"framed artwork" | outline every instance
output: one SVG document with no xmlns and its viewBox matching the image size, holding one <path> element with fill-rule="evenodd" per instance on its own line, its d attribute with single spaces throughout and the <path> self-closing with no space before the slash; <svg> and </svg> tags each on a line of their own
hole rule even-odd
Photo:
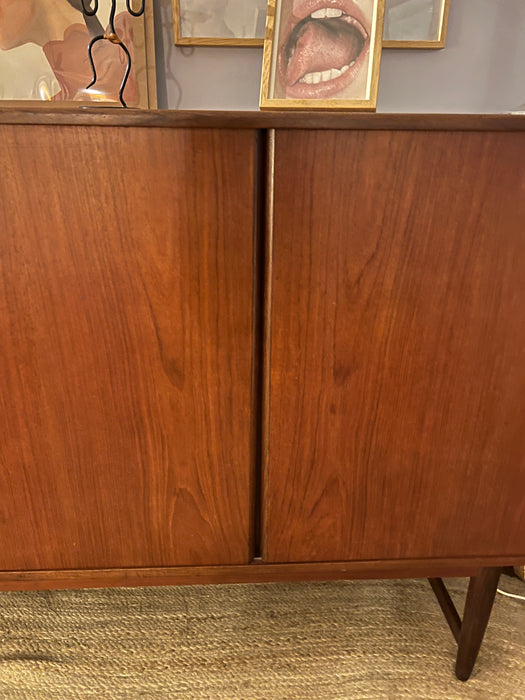
<svg viewBox="0 0 525 700">
<path fill-rule="evenodd" d="M 444 48 L 445 44 L 450 0 L 386 0 L 383 40 L 383 48 L 410 48 L 437 49 Z"/>
<path fill-rule="evenodd" d="M 120 106 L 118 95 L 127 64 L 125 54 L 119 46 L 107 40 L 97 42 L 93 48 L 93 58 L 97 73 L 97 82 L 88 89 L 93 77 L 87 49 L 91 38 L 107 31 L 110 16 L 111 0 L 99 0 L 96 16 L 88 17 L 82 12 L 82 0 L 33 0 L 29 3 L 18 0 L 0 0 L 0 107 L 36 106 L 58 107 L 82 105 Z M 145 14 L 135 18 L 127 12 L 125 0 L 117 0 L 115 23 L 115 31 L 128 48 L 132 59 L 130 75 L 123 94 L 127 107 L 156 108 L 156 87 L 152 1 L 145 0 Z M 130 6 L 135 10 L 141 4 L 135 0 Z M 86 7 L 95 7 L 91 0 L 85 0 Z"/>
<path fill-rule="evenodd" d="M 224 46 L 263 46 L 267 6 L 266 0 L 172 0 L 173 4 L 174 27 L 175 33 L 175 44 L 179 45 Z"/>
<path fill-rule="evenodd" d="M 375 110 L 382 44 L 384 0 L 270 0 L 268 7 L 261 86 L 260 109 L 274 109 Z"/>
</svg>

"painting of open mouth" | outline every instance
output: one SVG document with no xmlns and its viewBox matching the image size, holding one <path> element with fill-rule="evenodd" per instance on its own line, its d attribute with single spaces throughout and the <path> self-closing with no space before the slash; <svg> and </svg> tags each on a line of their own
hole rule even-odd
<svg viewBox="0 0 525 700">
<path fill-rule="evenodd" d="M 337 0 L 328 5 L 326 0 L 306 0 L 290 17 L 289 31 L 285 31 L 284 41 L 279 53 L 279 70 L 281 79 L 288 97 L 305 98 L 320 98 L 338 94 L 355 80 L 368 56 L 370 44 L 370 20 L 352 0 Z"/>
<path fill-rule="evenodd" d="M 375 99 L 373 79 L 378 70 L 380 53 L 384 0 L 275 0 L 275 9 L 272 14 L 270 2 L 265 59 L 269 58 L 271 63 L 269 73 L 269 99 L 284 102 L 279 107 L 292 107 L 292 102 L 359 101 L 368 102 L 362 108 L 370 108 Z M 267 56 L 267 44 L 272 44 L 271 57 Z M 345 105 L 337 104 L 332 108 L 344 108 Z M 261 107 L 271 107 L 262 100 Z"/>
</svg>

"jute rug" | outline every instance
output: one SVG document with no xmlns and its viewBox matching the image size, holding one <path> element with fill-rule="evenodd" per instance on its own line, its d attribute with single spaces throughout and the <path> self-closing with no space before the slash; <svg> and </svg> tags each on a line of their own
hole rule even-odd
<svg viewBox="0 0 525 700">
<path fill-rule="evenodd" d="M 456 680 L 453 674 L 455 644 L 426 581 L 337 582 L 337 583 L 206 586 L 0 594 L 0 700 L 136 699 L 302 700 L 402 698 L 441 699 L 470 698 L 525 699 L 525 603 L 499 595 L 473 677 L 466 685 Z M 462 606 L 467 583 L 464 579 L 448 580 L 455 601 Z M 504 576 L 501 587 L 523 595 L 525 584 Z"/>
</svg>

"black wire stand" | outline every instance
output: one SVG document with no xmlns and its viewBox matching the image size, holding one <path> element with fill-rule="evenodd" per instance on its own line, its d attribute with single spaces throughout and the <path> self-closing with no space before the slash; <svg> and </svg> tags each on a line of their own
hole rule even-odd
<svg viewBox="0 0 525 700">
<path fill-rule="evenodd" d="M 97 82 L 97 74 L 95 64 L 93 58 L 93 48 L 96 43 L 100 41 L 108 41 L 119 46 L 126 56 L 127 61 L 126 67 L 119 91 L 119 101 L 123 107 L 127 107 L 123 95 L 130 74 L 132 61 L 130 52 L 128 48 L 118 35 L 115 28 L 115 18 L 117 9 L 116 4 L 117 0 L 112 0 L 108 27 L 106 31 L 93 37 L 90 42 L 88 48 L 88 55 L 93 75 L 93 79 L 86 89 L 92 87 Z M 83 14 L 88 17 L 95 17 L 99 8 L 99 0 L 86 0 L 81 0 Z M 138 10 L 134 10 L 132 6 L 132 0 L 126 0 L 126 8 L 128 13 L 134 17 L 139 17 L 143 15 L 145 11 L 145 0 L 141 0 L 140 5 Z"/>
</svg>

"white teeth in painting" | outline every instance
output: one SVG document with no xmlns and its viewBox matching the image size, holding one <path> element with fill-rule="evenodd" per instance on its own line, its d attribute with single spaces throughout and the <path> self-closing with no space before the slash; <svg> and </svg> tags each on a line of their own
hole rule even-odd
<svg viewBox="0 0 525 700">
<path fill-rule="evenodd" d="M 322 8 L 322 9 L 315 11 L 310 14 L 313 19 L 336 18 L 341 17 L 343 13 L 341 10 L 334 8 Z"/>
<path fill-rule="evenodd" d="M 317 84 L 321 82 L 325 82 L 337 78 L 349 70 L 349 68 L 355 64 L 354 60 L 348 65 L 343 66 L 341 69 L 334 68 L 319 72 L 313 72 L 305 74 L 300 81 L 301 83 L 312 84 Z"/>
</svg>

